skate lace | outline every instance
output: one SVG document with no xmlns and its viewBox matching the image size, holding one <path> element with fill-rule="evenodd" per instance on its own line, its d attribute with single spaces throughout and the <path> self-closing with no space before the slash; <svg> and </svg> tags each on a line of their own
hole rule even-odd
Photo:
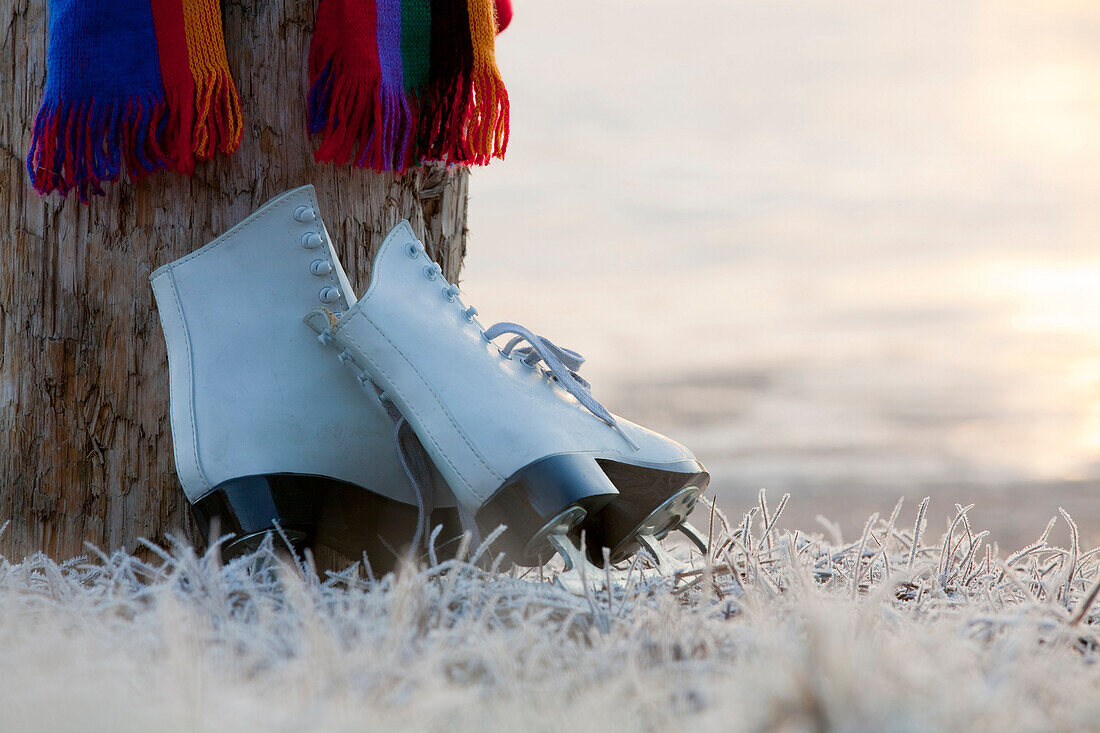
<svg viewBox="0 0 1100 733">
<path fill-rule="evenodd" d="M 522 362 L 533 369 L 541 363 L 555 381 L 575 398 L 583 407 L 617 431 L 633 449 L 638 450 L 636 442 L 624 430 L 615 418 L 591 393 L 591 384 L 577 373 L 585 359 L 580 354 L 570 349 L 564 348 L 518 324 L 509 322 L 500 322 L 486 329 L 483 336 L 490 342 L 503 335 L 512 334 L 513 338 L 499 350 L 507 358 L 519 357 Z M 527 346 L 519 346 L 526 342 Z"/>
<path fill-rule="evenodd" d="M 419 548 L 430 529 L 430 518 L 435 506 L 435 493 L 431 475 L 429 459 L 426 452 L 412 428 L 400 411 L 384 394 L 379 394 L 379 401 L 394 423 L 393 436 L 401 464 L 414 490 L 417 506 L 417 524 L 411 544 L 412 548 Z"/>
<path fill-rule="evenodd" d="M 430 458 L 412 427 L 402 413 L 385 394 L 381 392 L 379 399 L 385 410 L 394 421 L 394 438 L 401 464 L 414 490 L 417 504 L 417 523 L 410 547 L 419 548 L 427 539 L 432 529 L 431 516 L 435 509 L 435 490 L 430 467 Z M 472 515 L 458 502 L 456 507 L 463 530 L 470 534 L 471 540 L 475 547 L 481 544 L 481 537 Z"/>
<path fill-rule="evenodd" d="M 513 338 L 499 351 L 507 358 L 520 357 L 521 362 L 534 369 L 541 362 L 556 382 L 577 399 L 579 403 L 595 416 L 609 425 L 636 451 L 639 447 L 610 412 L 591 395 L 591 384 L 577 373 L 585 359 L 579 353 L 562 347 L 518 324 L 510 322 L 500 322 L 483 331 L 484 338 L 491 342 L 500 335 L 512 334 Z M 460 291 L 457 285 L 444 282 L 441 292 L 443 297 L 449 302 L 458 304 L 466 321 L 474 325 L 478 311 L 474 306 L 466 306 L 460 299 Z M 430 262 L 423 267 L 423 276 L 431 282 L 442 278 L 442 268 L 436 262 Z M 420 243 L 410 243 L 407 248 L 407 254 L 414 259 L 426 255 Z M 528 346 L 519 346 L 525 342 Z"/>
</svg>

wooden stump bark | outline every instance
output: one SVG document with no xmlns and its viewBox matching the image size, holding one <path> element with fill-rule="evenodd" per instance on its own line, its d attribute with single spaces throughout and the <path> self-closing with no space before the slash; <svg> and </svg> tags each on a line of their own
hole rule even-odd
<svg viewBox="0 0 1100 733">
<path fill-rule="evenodd" d="M 359 291 L 368 283 L 370 259 L 387 230 L 404 217 L 410 220 L 450 279 L 457 279 L 465 248 L 467 171 L 427 167 L 400 177 L 314 163 L 305 127 L 306 59 L 316 3 L 293 0 L 228 1 L 222 4 L 229 63 L 241 95 L 245 126 L 242 146 L 235 155 L 200 164 L 194 177 L 162 172 L 137 184 L 110 185 L 107 195 L 83 206 L 74 199 L 40 198 L 29 185 L 23 161 L 45 78 L 47 14 L 43 0 L 0 0 L 0 155 L 0 439 L 0 523 L 11 520 L 0 540 L 0 553 L 12 557 L 40 550 L 60 558 L 83 553 L 85 541 L 104 549 L 133 548 L 139 536 L 162 542 L 168 533 L 199 539 L 174 471 L 168 415 L 168 375 L 165 347 L 147 275 L 154 269 L 203 245 L 280 191 L 313 182 L 342 263 Z"/>
</svg>

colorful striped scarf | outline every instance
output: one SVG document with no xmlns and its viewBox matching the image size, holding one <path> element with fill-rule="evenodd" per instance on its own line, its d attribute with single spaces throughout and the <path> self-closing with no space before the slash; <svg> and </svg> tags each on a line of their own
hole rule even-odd
<svg viewBox="0 0 1100 733">
<path fill-rule="evenodd" d="M 190 174 L 196 161 L 210 159 L 217 150 L 228 154 L 239 146 L 242 131 L 240 103 L 227 66 L 218 0 L 51 0 L 49 16 L 48 72 L 42 105 L 37 116 L 26 166 L 35 188 L 42 193 L 75 191 L 83 202 L 92 194 L 103 194 L 101 183 L 118 180 L 124 169 L 132 181 L 169 167 Z"/>
<path fill-rule="evenodd" d="M 402 170 L 425 159 L 467 164 L 484 164 L 506 152 L 508 125 L 508 97 L 495 62 L 494 39 L 497 28 L 493 2 L 486 0 L 320 0 L 310 54 L 309 131 L 322 139 L 314 157 L 319 161 L 349 163 L 377 170 Z"/>
<path fill-rule="evenodd" d="M 238 149 L 242 131 L 240 102 L 228 69 L 218 0 L 50 0 L 47 81 L 27 160 L 31 182 L 40 193 L 75 191 L 81 200 L 103 193 L 101 184 L 127 176 L 134 181 L 163 168 L 192 174 L 196 162 Z M 504 154 L 507 145 L 508 97 L 495 63 L 494 42 L 497 21 L 492 0 L 320 0 L 309 60 L 308 130 L 320 139 L 315 159 L 397 172 L 429 159 L 462 164 L 484 164 Z"/>
</svg>

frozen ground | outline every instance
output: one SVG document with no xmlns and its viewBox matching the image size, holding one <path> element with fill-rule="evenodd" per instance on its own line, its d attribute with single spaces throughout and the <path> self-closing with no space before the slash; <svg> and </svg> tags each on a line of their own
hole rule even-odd
<svg viewBox="0 0 1100 733">
<path fill-rule="evenodd" d="M 781 503 L 774 502 L 763 512 L 715 520 L 716 553 L 711 570 L 665 579 L 636 567 L 624 589 L 574 596 L 544 582 L 455 562 L 371 580 L 360 566 L 324 577 L 263 555 L 222 566 L 182 548 L 144 562 L 123 553 L 58 563 L 40 556 L 0 566 L 0 731 L 459 731 L 780 730 L 784 731 L 1087 730 L 1100 719 L 1099 610 L 1089 608 L 1100 581 L 1100 552 L 1076 545 L 1068 517 L 1059 517 L 1054 536 L 1035 525 L 1036 542 L 1024 548 L 997 548 L 966 516 L 944 506 L 908 506 L 872 519 L 858 535 L 844 538 L 821 526 L 788 532 Z M 911 541 L 921 512 L 927 520 L 915 553 Z"/>
</svg>

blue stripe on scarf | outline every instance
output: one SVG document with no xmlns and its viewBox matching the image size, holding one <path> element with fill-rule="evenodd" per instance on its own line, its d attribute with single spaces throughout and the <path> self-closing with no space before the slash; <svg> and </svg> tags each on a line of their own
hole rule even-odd
<svg viewBox="0 0 1100 733">
<path fill-rule="evenodd" d="M 165 91 L 161 75 L 154 20 L 149 0 L 50 0 L 47 79 L 26 165 L 34 186 L 40 193 L 76 191 L 82 201 L 102 192 L 100 183 L 117 180 L 124 169 L 133 180 L 170 164 L 159 147 L 158 136 L 165 123 Z"/>
<path fill-rule="evenodd" d="M 49 66 L 44 98 L 49 106 L 95 98 L 100 101 L 164 95 L 152 12 L 149 0 L 51 0 L 49 16 Z"/>
</svg>

